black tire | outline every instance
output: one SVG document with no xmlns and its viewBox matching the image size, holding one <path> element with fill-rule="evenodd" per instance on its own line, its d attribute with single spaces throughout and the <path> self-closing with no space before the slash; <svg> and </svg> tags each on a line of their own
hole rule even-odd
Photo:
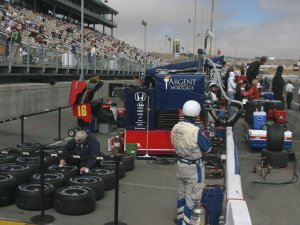
<svg viewBox="0 0 300 225">
<path fill-rule="evenodd" d="M 44 176 L 44 182 L 47 183 L 51 184 L 53 185 L 55 189 L 59 188 L 65 185 L 67 181 L 66 180 L 64 175 L 60 173 L 45 173 Z M 35 183 L 40 183 L 41 175 L 42 174 L 35 174 L 31 177 L 31 181 Z"/>
<path fill-rule="evenodd" d="M 47 150 L 42 150 L 44 151 L 44 155 L 47 160 L 48 165 L 47 167 L 51 165 L 58 164 L 59 164 L 59 159 L 58 157 L 59 151 L 52 149 L 45 149 Z M 35 151 L 33 155 L 38 156 L 40 155 L 40 151 L 38 150 L 36 151 Z M 45 166 L 46 168 L 46 165 Z"/>
<path fill-rule="evenodd" d="M 4 164 L 0 165 L 0 174 L 2 174 L 11 175 L 15 177 L 17 181 L 17 185 L 19 185 L 27 182 L 29 178 L 32 173 L 32 168 L 31 170 L 30 166 L 23 164 L 11 163 L 7 163 L 9 164 Z"/>
<path fill-rule="evenodd" d="M 95 193 L 91 188 L 80 186 L 66 186 L 68 187 L 63 187 L 56 190 L 54 197 L 54 208 L 57 212 L 68 215 L 81 215 L 89 213 L 95 210 Z"/>
<path fill-rule="evenodd" d="M 0 153 L 3 154 L 11 155 L 17 157 L 17 156 L 21 156 L 23 155 L 20 149 L 16 148 L 3 148 L 5 149 L 1 149 Z"/>
<path fill-rule="evenodd" d="M 284 138 L 284 126 L 283 126 L 280 124 L 275 124 L 275 123 L 273 124 L 268 126 L 267 131 L 267 142 L 266 147 L 268 151 L 274 151 L 279 152 L 283 150 Z"/>
<path fill-rule="evenodd" d="M 96 167 L 91 169 L 88 174 L 91 175 L 99 177 L 103 179 L 105 188 L 105 191 L 114 189 L 115 187 L 115 173 L 116 172 L 105 169 L 99 168 Z"/>
<path fill-rule="evenodd" d="M 101 166 L 100 166 L 101 168 L 113 171 L 115 171 L 115 167 L 116 167 L 115 161 L 111 160 L 103 160 L 105 161 L 101 161 Z M 119 165 L 119 179 L 121 179 L 125 177 L 125 167 L 123 162 L 120 162 Z"/>
<path fill-rule="evenodd" d="M 31 167 L 32 168 L 32 172 L 33 174 L 42 172 L 41 171 L 41 161 L 39 156 L 24 156 L 16 159 L 16 162 L 19 163 L 27 165 Z M 50 167 L 49 166 L 49 159 L 50 158 L 46 157 L 44 159 L 44 168 Z"/>
<path fill-rule="evenodd" d="M 11 175 L 0 175 L 0 207 L 10 205 L 14 203 L 15 199 L 15 191 L 17 184 L 16 178 Z"/>
<path fill-rule="evenodd" d="M 103 198 L 104 196 L 105 187 L 104 186 L 104 180 L 99 177 L 95 176 L 86 175 L 82 176 L 79 176 L 71 178 L 70 177 L 69 184 L 69 185 L 74 186 L 81 186 L 88 187 L 94 190 L 95 194 L 96 200 L 99 200 Z"/>
<path fill-rule="evenodd" d="M 70 129 L 69 131 L 68 129 L 68 136 L 70 137 L 74 137 L 76 133 L 74 129 Z"/>
<path fill-rule="evenodd" d="M 16 203 L 17 207 L 21 208 L 21 209 L 33 211 L 41 210 L 41 185 L 38 183 L 28 183 L 21 185 L 17 188 L 16 197 Z M 44 185 L 44 200 L 45 198 L 44 205 L 45 209 L 48 209 L 53 207 L 53 195 L 54 189 L 53 185 L 46 183 Z"/>
<path fill-rule="evenodd" d="M 288 152 L 278 152 L 266 151 L 262 151 L 261 153 L 261 157 L 266 157 L 266 163 L 268 164 L 273 168 L 284 168 L 288 166 Z"/>
<path fill-rule="evenodd" d="M 12 155 L 4 154 L 0 154 L 0 164 L 10 163 L 14 161 L 16 157 Z"/>
<path fill-rule="evenodd" d="M 122 161 L 124 164 L 126 173 L 128 171 L 130 171 L 134 170 L 135 164 L 135 160 L 133 156 L 124 154 L 123 156 L 122 154 Z"/>
<path fill-rule="evenodd" d="M 72 177 L 77 176 L 79 174 L 78 167 L 70 165 L 61 166 L 61 167 L 58 165 L 53 165 L 49 167 L 49 171 L 55 173 L 60 173 L 64 175 L 66 180 L 68 180 Z"/>
</svg>

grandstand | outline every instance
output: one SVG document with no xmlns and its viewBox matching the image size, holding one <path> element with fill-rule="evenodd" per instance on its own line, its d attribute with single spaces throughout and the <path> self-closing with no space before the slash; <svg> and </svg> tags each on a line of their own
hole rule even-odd
<svg viewBox="0 0 300 225">
<path fill-rule="evenodd" d="M 80 56 L 81 49 L 80 46 L 81 32 L 80 21 L 80 0 L 59 0 L 55 1 L 41 0 L 29 1 L 25 0 L 19 1 L 23 4 L 10 4 L 5 1 L 1 0 L 0 11 L 0 74 L 8 74 L 23 73 L 23 75 L 30 74 L 79 74 L 81 61 Z M 138 74 L 147 67 L 156 66 L 165 62 L 159 57 L 146 52 L 113 36 L 113 28 L 118 27 L 113 21 L 113 16 L 119 13 L 98 0 L 92 0 L 85 3 L 84 56 L 84 69 L 86 74 L 91 74 L 100 73 L 104 75 L 129 75 Z M 22 43 L 14 43 L 11 39 L 11 34 L 14 29 L 21 31 Z M 105 33 L 105 28 L 111 28 L 111 35 Z M 101 31 L 97 30 L 98 26 L 103 27 Z M 12 57 L 15 52 L 16 57 Z"/>
</svg>

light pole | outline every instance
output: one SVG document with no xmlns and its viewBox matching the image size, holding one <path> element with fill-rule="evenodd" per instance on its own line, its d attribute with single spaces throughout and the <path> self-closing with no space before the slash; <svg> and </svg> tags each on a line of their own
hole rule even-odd
<svg viewBox="0 0 300 225">
<path fill-rule="evenodd" d="M 165 49 L 164 53 L 166 54 L 166 44 L 168 37 L 168 35 L 165 35 Z"/>
<path fill-rule="evenodd" d="M 81 70 L 80 81 L 84 81 L 84 65 L 83 61 L 84 57 L 83 53 L 84 53 L 83 41 L 84 37 L 83 38 L 84 34 L 84 0 L 81 0 Z"/>
<path fill-rule="evenodd" d="M 172 54 L 171 47 L 171 37 L 168 37 L 169 44 L 170 48 L 170 54 Z"/>
<path fill-rule="evenodd" d="M 144 30 L 144 50 L 146 53 L 146 28 L 147 24 L 143 19 L 141 23 L 143 25 L 145 29 Z"/>
<path fill-rule="evenodd" d="M 195 54 L 195 49 L 196 35 L 196 10 L 197 12 L 196 7 L 196 0 L 195 0 L 194 11 L 194 33 L 193 37 L 194 35 L 193 39 L 194 37 L 193 44 L 193 58 Z"/>
<path fill-rule="evenodd" d="M 210 27 L 210 31 L 213 32 L 213 24 L 214 10 L 214 0 L 212 0 L 212 7 L 211 16 Z M 211 38 L 210 43 L 209 57 L 211 57 L 212 49 L 212 41 L 213 41 Z"/>
</svg>

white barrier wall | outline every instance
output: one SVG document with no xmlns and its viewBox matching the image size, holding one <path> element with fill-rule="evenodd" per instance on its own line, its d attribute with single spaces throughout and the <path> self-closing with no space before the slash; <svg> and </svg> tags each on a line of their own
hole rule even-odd
<svg viewBox="0 0 300 225">
<path fill-rule="evenodd" d="M 246 202 L 244 201 L 241 182 L 239 165 L 238 160 L 238 156 L 236 146 L 234 140 L 234 136 L 232 127 L 227 127 L 226 132 L 226 199 L 227 203 L 226 208 L 226 225 L 252 225 L 252 224 L 248 208 Z"/>
<path fill-rule="evenodd" d="M 46 83 L 33 83 L 11 84 L 0 84 L 0 121 L 18 117 L 25 115 L 44 111 L 48 109 L 50 110 L 60 107 L 68 106 L 69 95 L 71 86 L 71 82 L 57 82 L 54 86 Z M 136 80 L 127 81 L 117 80 L 111 81 L 104 81 L 103 85 L 95 94 L 94 99 L 108 98 L 109 94 L 109 83 L 126 83 L 127 85 L 132 84 L 137 84 Z"/>
</svg>

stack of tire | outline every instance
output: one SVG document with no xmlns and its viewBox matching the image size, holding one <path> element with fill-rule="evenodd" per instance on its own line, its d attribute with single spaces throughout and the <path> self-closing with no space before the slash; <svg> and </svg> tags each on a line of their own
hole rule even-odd
<svg viewBox="0 0 300 225">
<path fill-rule="evenodd" d="M 108 157 L 100 163 L 100 167 L 91 169 L 89 173 L 80 175 L 78 167 L 73 165 L 58 166 L 58 158 L 52 157 L 53 154 L 57 155 L 57 150 L 45 150 L 45 161 L 44 163 L 46 170 L 44 174 L 44 209 L 54 208 L 59 213 L 70 215 L 82 215 L 92 212 L 95 208 L 96 201 L 103 199 L 105 195 L 105 191 L 114 189 L 115 185 L 115 164 L 112 157 Z M 0 206 L 5 206 L 16 203 L 16 206 L 22 209 L 35 211 L 41 209 L 41 180 L 40 159 L 37 155 L 39 150 L 30 151 L 29 147 L 26 151 L 30 152 L 29 156 L 25 156 L 17 150 L 9 151 L 5 152 L 14 154 L 0 154 Z M 119 165 L 120 171 L 120 179 L 125 176 L 125 171 L 130 171 L 134 169 L 134 157 L 123 154 L 122 161 Z"/>
</svg>

